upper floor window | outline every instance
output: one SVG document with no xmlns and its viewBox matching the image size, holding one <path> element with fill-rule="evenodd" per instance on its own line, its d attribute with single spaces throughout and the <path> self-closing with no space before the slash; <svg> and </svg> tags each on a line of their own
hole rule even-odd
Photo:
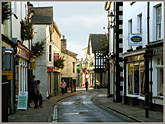
<svg viewBox="0 0 165 124">
<path fill-rule="evenodd" d="M 75 73 L 75 62 L 73 62 L 73 73 Z"/>
<path fill-rule="evenodd" d="M 49 62 L 51 62 L 52 58 L 52 47 L 53 46 L 49 45 Z"/>
<path fill-rule="evenodd" d="M 137 23 L 138 31 L 141 35 L 142 33 L 142 14 L 139 14 L 138 17 L 138 25 Z"/>
<path fill-rule="evenodd" d="M 128 33 L 132 33 L 132 19 L 128 21 Z"/>
<path fill-rule="evenodd" d="M 157 36 L 156 35 L 157 39 L 158 41 L 161 37 L 161 24 L 162 14 L 161 10 L 162 10 L 161 6 L 158 6 L 156 9 L 156 30 L 157 34 L 156 32 Z"/>
<path fill-rule="evenodd" d="M 105 64 L 106 60 L 104 55 L 103 57 L 103 52 L 101 51 L 97 51 L 96 54 L 96 60 L 95 64 L 96 68 L 105 68 Z"/>
</svg>

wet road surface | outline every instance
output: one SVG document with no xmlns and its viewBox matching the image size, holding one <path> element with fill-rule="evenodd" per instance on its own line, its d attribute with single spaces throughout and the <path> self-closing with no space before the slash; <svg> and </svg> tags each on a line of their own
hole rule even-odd
<svg viewBox="0 0 165 124">
<path fill-rule="evenodd" d="M 72 97 L 67 98 L 58 102 L 54 108 L 54 111 L 53 122 L 134 122 L 134 121 L 128 118 L 113 111 L 103 106 L 96 104 L 95 105 L 92 101 L 92 98 L 97 95 L 98 95 L 99 91 L 97 90 L 90 90 L 88 91 L 82 91 L 82 94 L 77 95 Z"/>
</svg>

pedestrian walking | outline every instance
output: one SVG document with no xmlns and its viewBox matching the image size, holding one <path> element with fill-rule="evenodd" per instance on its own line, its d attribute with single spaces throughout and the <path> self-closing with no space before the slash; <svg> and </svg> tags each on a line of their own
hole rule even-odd
<svg viewBox="0 0 165 124">
<path fill-rule="evenodd" d="M 89 84 L 87 80 L 85 83 L 86 88 L 86 92 L 88 90 L 88 86 Z"/>
<path fill-rule="evenodd" d="M 28 107 L 32 108 L 31 107 L 30 104 L 32 101 L 33 100 L 34 102 L 34 88 L 35 80 L 34 82 L 35 76 L 36 75 L 32 75 L 29 81 L 28 86 Z"/>
<path fill-rule="evenodd" d="M 62 80 L 61 85 L 61 90 L 63 96 L 65 94 L 65 90 L 66 84 L 64 80 Z"/>
</svg>

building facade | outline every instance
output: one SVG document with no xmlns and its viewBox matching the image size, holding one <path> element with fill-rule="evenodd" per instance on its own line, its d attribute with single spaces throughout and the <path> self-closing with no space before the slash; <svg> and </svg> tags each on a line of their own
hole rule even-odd
<svg viewBox="0 0 165 124">
<path fill-rule="evenodd" d="M 164 27 L 164 3 L 162 2 L 124 2 L 123 5 L 123 47 L 124 69 L 124 96 L 125 104 L 138 105 L 142 107 L 146 107 L 146 103 L 150 102 L 149 103 L 149 108 L 155 110 L 163 111 L 163 49 Z M 130 39 L 132 34 L 140 35 L 142 39 L 141 43 L 134 45 L 129 45 Z M 140 5 L 142 9 L 138 10 Z"/>
<path fill-rule="evenodd" d="M 33 71 L 35 76 L 36 76 L 36 80 L 40 80 L 41 82 L 41 93 L 43 97 L 44 101 L 45 100 L 51 96 L 56 95 L 59 93 L 60 81 L 61 75 L 61 71 L 60 69 L 55 67 L 54 64 L 55 55 L 57 52 L 60 56 L 61 52 L 61 34 L 56 24 L 53 20 L 53 7 L 34 7 L 33 9 L 35 12 L 35 14 L 33 18 L 32 19 L 32 23 L 34 28 L 34 32 L 36 32 L 32 41 L 33 45 L 34 44 L 38 42 L 44 42 L 44 51 L 41 56 L 37 57 L 36 60 L 36 69 Z"/>
<path fill-rule="evenodd" d="M 64 67 L 61 71 L 61 81 L 64 80 L 65 80 L 66 84 L 67 84 L 66 89 L 67 92 L 74 92 L 76 89 L 75 90 L 76 86 L 76 76 L 77 72 L 76 65 L 77 60 L 76 59 L 77 54 L 66 49 L 67 43 L 67 41 L 63 35 L 63 39 L 61 39 L 61 57 L 65 58 L 64 59 Z M 67 89 L 70 88 L 71 88 L 71 91 Z"/>
</svg>

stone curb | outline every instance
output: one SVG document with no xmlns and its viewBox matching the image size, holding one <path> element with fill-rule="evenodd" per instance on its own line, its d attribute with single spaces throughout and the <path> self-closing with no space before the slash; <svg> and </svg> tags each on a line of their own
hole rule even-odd
<svg viewBox="0 0 165 124">
<path fill-rule="evenodd" d="M 54 106 L 60 101 L 66 98 L 79 94 L 83 93 L 81 92 L 74 92 L 74 94 L 70 94 L 59 99 L 54 103 Z M 46 121 L 47 122 L 51 122 L 53 118 L 53 112 L 52 115 L 51 113 Z"/>
<path fill-rule="evenodd" d="M 128 115 L 120 111 L 112 108 L 110 106 L 107 106 L 103 104 L 98 100 L 98 97 L 96 96 L 93 99 L 94 102 L 96 103 L 95 101 L 97 101 L 100 105 L 103 105 L 104 107 L 106 107 L 118 113 L 119 113 L 138 122 L 145 122 L 144 120 L 141 120 L 137 118 L 130 115 Z M 94 101 L 94 100 L 96 100 Z"/>
</svg>

